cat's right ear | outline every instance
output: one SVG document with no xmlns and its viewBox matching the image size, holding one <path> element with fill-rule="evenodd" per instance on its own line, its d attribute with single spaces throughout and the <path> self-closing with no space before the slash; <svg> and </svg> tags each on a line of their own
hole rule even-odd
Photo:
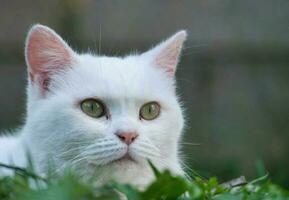
<svg viewBox="0 0 289 200">
<path fill-rule="evenodd" d="M 187 32 L 184 30 L 178 32 L 163 42 L 156 46 L 150 50 L 142 54 L 142 56 L 149 60 L 152 65 L 161 69 L 164 70 L 169 77 L 174 77 L 179 59 L 183 45 L 187 37 Z"/>
<path fill-rule="evenodd" d="M 45 92 L 49 90 L 49 84 L 52 76 L 57 73 L 71 67 L 76 60 L 76 55 L 73 51 L 61 37 L 50 28 L 42 25 L 34 25 L 30 30 L 26 39 L 25 54 L 26 63 L 28 67 L 28 71 L 29 77 L 31 84 L 36 86 L 39 88 L 41 95 L 45 95 Z"/>
</svg>

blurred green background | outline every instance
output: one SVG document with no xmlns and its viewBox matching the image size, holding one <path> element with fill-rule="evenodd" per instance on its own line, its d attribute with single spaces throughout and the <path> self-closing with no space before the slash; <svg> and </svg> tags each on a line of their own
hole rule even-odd
<svg viewBox="0 0 289 200">
<path fill-rule="evenodd" d="M 260 175 L 266 167 L 274 181 L 289 188 L 289 11 L 289 0 L 283 0 L 174 0 L 148 0 L 144 1 L 138 0 L 52 0 L 46 1 L 24 0 L 0 0 L 0 131 L 17 127 L 23 122 L 25 109 L 25 97 L 26 69 L 23 55 L 24 41 L 29 27 L 36 22 L 50 26 L 63 36 L 71 46 L 81 52 L 89 50 L 98 52 L 101 47 L 101 54 L 124 55 L 136 50 L 143 51 L 180 29 L 188 29 L 189 36 L 177 73 L 179 92 L 186 109 L 187 125 L 184 136 L 184 143 L 196 143 L 200 145 L 184 145 L 184 156 L 187 166 L 196 170 L 205 177 L 216 176 L 223 180 L 231 179 L 243 174 L 249 179 Z"/>
</svg>

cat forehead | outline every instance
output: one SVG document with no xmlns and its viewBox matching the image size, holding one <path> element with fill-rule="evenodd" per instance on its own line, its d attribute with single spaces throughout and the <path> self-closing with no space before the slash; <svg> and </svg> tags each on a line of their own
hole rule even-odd
<svg viewBox="0 0 289 200">
<path fill-rule="evenodd" d="M 79 55 L 79 61 L 65 76 L 62 89 L 74 96 L 81 98 L 97 97 L 102 98 L 132 98 L 152 100 L 153 99 L 166 98 L 171 95 L 174 90 L 173 87 L 173 81 L 166 76 L 165 72 L 160 69 L 150 65 L 146 60 L 137 55 L 128 56 L 123 58 L 117 57 L 96 56 L 88 55 Z M 62 85 L 58 83 L 55 85 Z"/>
</svg>

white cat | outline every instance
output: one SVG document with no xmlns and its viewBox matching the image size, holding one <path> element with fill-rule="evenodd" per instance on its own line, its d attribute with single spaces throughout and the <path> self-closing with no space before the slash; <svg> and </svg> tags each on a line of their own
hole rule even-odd
<svg viewBox="0 0 289 200">
<path fill-rule="evenodd" d="M 28 68 L 27 107 L 26 121 L 22 129 L 14 136 L 5 136 L 0 139 L 0 162 L 25 167 L 27 163 L 27 152 L 29 152 L 38 173 L 45 173 L 52 162 L 59 174 L 66 168 L 72 168 L 85 178 L 97 177 L 97 184 L 101 184 L 111 179 L 124 183 L 128 183 L 141 187 L 147 185 L 155 178 L 148 164 L 148 158 L 160 170 L 169 169 L 173 174 L 184 175 L 179 156 L 179 142 L 184 123 L 182 111 L 175 92 L 175 72 L 182 47 L 187 35 L 185 31 L 180 31 L 165 41 L 148 51 L 139 55 L 130 55 L 123 57 L 112 57 L 87 54 L 79 54 L 73 51 L 61 37 L 48 27 L 40 25 L 36 25 L 31 28 L 26 41 L 25 56 Z"/>
</svg>

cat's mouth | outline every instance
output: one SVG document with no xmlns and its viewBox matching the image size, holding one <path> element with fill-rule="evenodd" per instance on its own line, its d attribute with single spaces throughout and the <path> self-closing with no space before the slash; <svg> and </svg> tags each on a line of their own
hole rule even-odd
<svg viewBox="0 0 289 200">
<path fill-rule="evenodd" d="M 121 165 L 132 164 L 140 164 L 140 161 L 136 155 L 127 148 L 125 149 L 123 149 L 121 153 L 120 151 L 118 154 L 118 156 L 114 155 L 111 155 L 102 160 L 98 159 L 89 159 L 88 162 L 91 165 L 97 166 L 101 166 L 113 164 Z M 99 162 L 99 160 L 101 161 L 103 162 Z"/>
<path fill-rule="evenodd" d="M 117 163 L 121 163 L 132 162 L 138 163 L 137 162 L 129 153 L 130 152 L 126 152 L 126 154 L 120 158 L 117 159 L 111 162 Z"/>
</svg>

